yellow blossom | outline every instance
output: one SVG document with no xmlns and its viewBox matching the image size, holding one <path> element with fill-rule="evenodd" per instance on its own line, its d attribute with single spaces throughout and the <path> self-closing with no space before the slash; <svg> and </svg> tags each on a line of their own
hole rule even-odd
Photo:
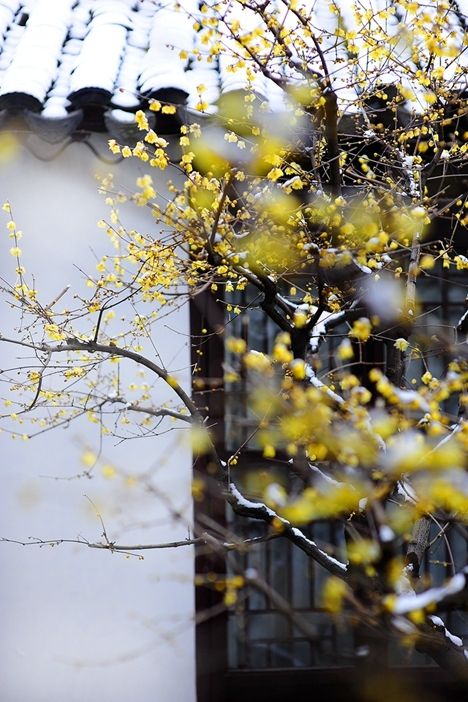
<svg viewBox="0 0 468 702">
<path fill-rule="evenodd" d="M 64 376 L 66 379 L 70 379 L 82 377 L 85 373 L 86 372 L 84 368 L 79 366 L 78 367 L 70 368 L 65 370 L 64 372 Z"/>
<path fill-rule="evenodd" d="M 109 139 L 108 143 L 109 147 L 113 154 L 119 154 L 120 152 L 120 147 L 117 143 L 115 139 Z"/>
<path fill-rule="evenodd" d="M 306 376 L 306 366 L 305 362 L 301 359 L 294 359 L 290 364 L 291 371 L 293 376 L 296 380 L 304 380 Z"/>
<path fill-rule="evenodd" d="M 343 361 L 349 360 L 353 358 L 354 354 L 351 342 L 347 339 L 344 339 L 338 347 L 337 352 L 338 358 Z"/>
<path fill-rule="evenodd" d="M 267 458 L 274 458 L 276 454 L 276 451 L 274 447 L 270 444 L 266 444 L 264 447 L 263 452 L 263 456 Z"/>
<path fill-rule="evenodd" d="M 349 335 L 363 342 L 367 341 L 371 335 L 372 329 L 371 321 L 367 318 L 363 317 L 355 321 Z"/>
<path fill-rule="evenodd" d="M 142 110 L 138 110 L 135 115 L 135 120 L 140 130 L 148 130 L 149 128 L 149 124 L 147 118 L 145 114 Z"/>
<path fill-rule="evenodd" d="M 292 352 L 285 345 L 280 343 L 276 343 L 273 349 L 272 358 L 276 361 L 282 363 L 288 363 L 292 360 L 293 356 Z"/>
<path fill-rule="evenodd" d="M 432 374 L 428 371 L 427 371 L 421 376 L 421 380 L 424 384 L 429 385 L 433 378 Z"/>
<path fill-rule="evenodd" d="M 65 339 L 65 334 L 61 331 L 58 325 L 54 323 L 49 323 L 44 325 L 44 329 L 47 335 L 51 340 L 55 340 L 57 341 Z"/>
<path fill-rule="evenodd" d="M 264 354 L 259 352 L 251 351 L 245 356 L 244 361 L 246 367 L 250 369 L 259 371 L 260 372 L 265 372 L 271 368 L 271 364 L 269 358 Z"/>
<path fill-rule="evenodd" d="M 241 338 L 237 338 L 231 337 L 226 340 L 226 348 L 233 353 L 237 354 L 241 354 L 245 353 L 247 346 L 246 341 Z"/>
<path fill-rule="evenodd" d="M 114 466 L 113 466 L 109 464 L 106 464 L 102 466 L 101 471 L 104 478 L 110 479 L 115 477 L 117 472 Z"/>
<path fill-rule="evenodd" d="M 96 463 L 98 459 L 97 455 L 91 450 L 90 449 L 86 449 L 81 456 L 81 461 L 85 467 L 89 468 L 93 467 Z"/>
<path fill-rule="evenodd" d="M 283 176 L 283 171 L 279 168 L 273 168 L 268 172 L 267 177 L 270 180 L 275 182 L 276 181 L 282 176 Z"/>
<path fill-rule="evenodd" d="M 294 316 L 293 318 L 294 324 L 297 328 L 301 328 L 305 326 L 307 323 L 308 317 L 305 311 L 303 310 L 297 310 L 294 312 Z"/>
<path fill-rule="evenodd" d="M 154 144 L 160 147 L 164 148 L 168 146 L 168 141 L 163 138 L 158 136 L 153 130 L 149 130 L 145 137 L 144 138 L 147 143 Z"/>
<path fill-rule="evenodd" d="M 201 455 L 205 454 L 209 452 L 212 445 L 210 436 L 208 430 L 204 426 L 200 425 L 192 427 L 190 434 L 191 447 L 194 455 Z"/>
<path fill-rule="evenodd" d="M 329 577 L 323 588 L 322 595 L 322 606 L 328 611 L 332 613 L 339 613 L 342 609 L 345 596 L 347 591 L 347 587 L 344 581 L 336 577 Z"/>
<path fill-rule="evenodd" d="M 405 339 L 401 337 L 395 340 L 394 344 L 395 348 L 403 352 L 406 351 L 409 346 L 409 342 Z"/>
</svg>

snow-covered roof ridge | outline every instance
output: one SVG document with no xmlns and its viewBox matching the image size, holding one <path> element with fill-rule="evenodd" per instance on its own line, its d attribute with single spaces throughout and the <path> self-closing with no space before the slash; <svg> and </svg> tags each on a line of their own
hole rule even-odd
<svg viewBox="0 0 468 702">
<path fill-rule="evenodd" d="M 44 102 L 48 92 L 56 76 L 57 70 L 61 57 L 63 45 L 68 32 L 71 19 L 71 10 L 74 0 L 62 0 L 60 4 L 50 0 L 37 0 L 31 11 L 23 30 L 17 31 L 22 25 L 17 24 L 14 28 L 14 34 L 22 34 L 12 53 L 11 59 L 4 72 L 0 92 L 0 96 L 15 95 L 23 94 L 32 98 L 31 108 L 36 100 L 39 108 Z"/>
<path fill-rule="evenodd" d="M 128 29 L 132 27 L 131 10 L 123 0 L 114 0 L 114 2 L 96 2 L 92 9 L 88 32 L 82 42 L 81 51 L 76 60 L 75 67 L 70 78 L 70 99 L 72 104 L 81 106 L 89 91 L 98 91 L 102 96 L 103 101 L 108 102 L 112 94 L 126 45 L 126 41 Z"/>
</svg>

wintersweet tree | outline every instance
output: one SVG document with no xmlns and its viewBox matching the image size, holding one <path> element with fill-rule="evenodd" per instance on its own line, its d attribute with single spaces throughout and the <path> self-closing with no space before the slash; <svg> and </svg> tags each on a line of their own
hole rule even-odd
<svg viewBox="0 0 468 702">
<path fill-rule="evenodd" d="M 34 359 L 6 397 L 10 422 L 22 422 L 16 433 L 26 439 L 84 414 L 106 433 L 124 434 L 137 424 L 156 441 L 160 427 L 187 426 L 195 457 L 194 497 L 201 502 L 216 493 L 239 516 L 264 523 L 263 536 L 250 539 L 216 529 L 209 520 L 195 520 L 193 541 L 217 555 L 257 548 L 257 541 L 285 538 L 324 569 L 323 606 L 335 620 L 351 623 L 363 657 L 378 658 L 381 642 L 390 640 L 425 653 L 458 676 L 468 677 L 468 656 L 461 639 L 449 631 L 439 613 L 467 606 L 468 568 L 455 561 L 453 574 L 437 587 L 423 565 L 450 528 L 464 541 L 468 516 L 466 393 L 467 372 L 466 315 L 460 305 L 458 334 L 448 320 L 430 330 L 418 290 L 437 289 L 437 280 L 468 269 L 466 256 L 468 127 L 466 116 L 466 38 L 453 28 L 467 23 L 457 2 L 331 3 L 286 0 L 233 2 L 207 3 L 189 17 L 197 32 L 196 48 L 180 50 L 180 61 L 189 60 L 207 80 L 197 86 L 199 101 L 195 112 L 154 98 L 135 116 L 142 138 L 135 144 L 108 143 L 113 154 L 141 160 L 148 168 L 129 196 L 108 178 L 100 183 L 111 216 L 98 223 L 109 240 L 109 251 L 86 276 L 90 294 L 73 310 L 59 311 L 59 300 L 45 301 L 22 264 L 19 231 L 5 202 L 13 278 L 2 286 L 10 304 L 22 314 L 17 331 L 1 341 L 29 350 Z M 153 356 L 148 340 L 161 332 L 161 317 L 203 295 L 224 312 L 222 326 L 194 330 L 193 394 Z M 228 576 L 198 575 L 197 584 L 223 591 L 225 607 L 237 607 L 256 587 L 274 593 L 258 572 L 243 572 L 234 560 Z M 245 398 L 243 423 L 227 450 L 218 439 L 221 419 L 208 416 L 208 399 L 222 387 Z M 155 231 L 141 232 L 123 228 L 118 211 L 129 204 L 151 208 Z M 202 359 L 207 346 L 224 338 L 226 375 L 210 385 Z M 237 467 L 244 452 L 252 446 L 261 451 L 266 467 L 244 485 Z M 147 374 L 131 401 L 119 382 L 119 363 L 135 364 Z M 337 524 L 343 536 L 338 544 L 318 543 L 307 536 L 308 526 L 324 519 Z M 179 154 L 149 123 L 171 113 L 180 119 Z M 252 313 L 269 327 L 270 348 L 256 349 L 245 330 Z M 206 96 L 218 69 L 227 84 L 214 110 Z M 157 192 L 150 172 L 168 171 L 167 196 Z M 166 383 L 174 400 L 159 406 L 154 381 Z M 118 321 L 120 304 L 131 299 L 136 315 Z M 286 616 L 295 617 L 290 604 L 277 595 L 276 605 Z M 119 543 L 102 542 L 93 546 L 119 552 Z M 467 287 L 460 274 L 452 285 Z"/>
</svg>

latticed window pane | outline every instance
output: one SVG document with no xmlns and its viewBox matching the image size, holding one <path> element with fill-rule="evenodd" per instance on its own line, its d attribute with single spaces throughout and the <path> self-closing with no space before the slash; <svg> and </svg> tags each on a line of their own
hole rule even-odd
<svg viewBox="0 0 468 702">
<path fill-rule="evenodd" d="M 302 552 L 283 539 L 279 538 L 255 546 L 247 554 L 232 556 L 231 566 L 236 572 L 254 569 L 260 579 L 289 605 L 294 616 L 278 611 L 267 594 L 253 590 L 247 598 L 238 602 L 235 610 L 230 610 L 229 637 L 229 666 L 236 668 L 300 667 L 327 667 L 344 665 L 350 661 L 353 649 L 352 628 L 343 622 L 333 623 L 321 607 L 321 593 L 325 572 Z M 320 543 L 342 545 L 343 537 L 341 527 L 330 524 L 317 524 L 306 533 Z M 246 537 L 261 536 L 265 530 L 264 524 L 235 520 L 236 530 Z M 305 635 L 304 628 L 296 623 L 306 626 L 310 636 Z"/>
<path fill-rule="evenodd" d="M 345 614 L 335 621 L 321 609 L 321 593 L 328 573 L 285 539 L 277 538 L 258 544 L 243 554 L 229 554 L 228 568 L 233 574 L 253 568 L 258 576 L 288 604 L 290 615 L 279 612 L 265 593 L 253 590 L 229 612 L 229 664 L 231 668 L 313 667 L 319 668 L 350 665 L 355 655 L 355 644 L 352 627 Z M 428 369 L 436 378 L 445 371 L 459 343 L 455 329 L 464 309 L 468 285 L 463 271 L 446 270 L 441 267 L 424 274 L 418 281 L 419 304 L 412 337 L 423 350 L 421 357 L 412 357 L 406 369 L 405 380 L 409 385 Z M 254 379 L 243 369 L 241 380 L 226 387 L 226 447 L 230 452 L 243 446 L 242 459 L 236 469 L 236 480 L 243 488 L 244 494 L 256 498 L 256 475 L 266 470 L 287 488 L 290 477 L 278 468 L 278 461 L 270 466 L 260 462 L 255 430 L 260 420 L 249 406 L 249 395 L 257 391 Z M 431 528 L 430 545 L 423 567 L 423 575 L 436 587 L 467 563 L 467 539 L 460 526 L 434 521 Z M 249 349 L 270 352 L 278 330 L 258 306 L 260 301 L 247 289 L 232 301 L 245 311 L 230 322 L 230 334 L 245 339 Z M 318 522 L 305 529 L 307 535 L 346 562 L 346 550 L 343 525 L 337 522 Z M 336 328 L 324 341 L 315 360 L 317 375 L 328 383 L 337 365 L 334 352 L 349 328 L 344 324 Z M 386 653 L 389 665 L 434 665 L 429 658 L 390 642 Z M 236 517 L 229 509 L 228 522 L 236 533 L 248 539 L 265 535 L 265 524 Z M 468 615 L 454 611 L 443 616 L 449 630 L 464 640 L 468 641 Z M 458 409 L 456 398 L 451 398 L 447 409 L 456 421 Z M 295 616 L 308 626 L 309 637 L 295 625 Z M 233 366 L 235 358 L 226 350 L 226 368 Z"/>
</svg>

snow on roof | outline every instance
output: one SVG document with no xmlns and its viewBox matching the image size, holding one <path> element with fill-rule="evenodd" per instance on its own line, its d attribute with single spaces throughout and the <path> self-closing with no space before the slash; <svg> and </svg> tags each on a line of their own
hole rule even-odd
<svg viewBox="0 0 468 702">
<path fill-rule="evenodd" d="M 415 53 L 405 33 L 407 12 L 404 5 L 392 0 L 333 0 L 300 0 L 311 30 L 310 36 L 304 33 L 297 15 L 286 0 L 272 0 L 264 6 L 276 13 L 284 30 L 300 37 L 302 42 L 292 42 L 292 59 L 290 67 L 272 51 L 269 64 L 270 78 L 241 66 L 233 70 L 236 59 L 231 51 L 221 50 L 214 59 L 206 60 L 206 41 L 198 23 L 201 11 L 199 0 L 16 0 L 0 0 L 0 110 L 33 112 L 46 120 L 64 120 L 69 114 L 86 107 L 112 109 L 117 116 L 144 107 L 149 97 L 157 97 L 184 104 L 193 110 L 214 111 L 220 95 L 248 87 L 269 102 L 272 110 L 284 108 L 284 95 L 277 83 L 283 80 L 300 82 L 303 78 L 301 63 L 306 55 L 310 70 L 324 73 L 323 57 L 342 110 L 351 110 L 358 99 L 360 76 L 365 75 L 370 84 L 394 83 L 401 79 L 378 50 L 383 36 L 390 37 L 399 62 L 417 73 Z M 468 0 L 451 0 L 441 37 L 462 47 L 468 23 Z M 221 14 L 242 35 L 257 30 L 260 23 L 257 14 L 236 0 L 226 0 Z M 435 58 L 434 65 L 443 61 L 449 85 L 466 88 L 466 71 L 468 67 L 468 51 L 464 50 L 455 61 L 449 57 Z M 355 27 L 370 22 L 370 15 L 377 26 L 375 53 L 364 41 Z M 235 31 L 228 32 L 221 21 L 222 43 L 236 53 Z M 344 30 L 356 33 L 352 51 L 355 59 L 352 69 L 349 62 L 350 48 L 342 38 Z M 416 90 L 408 103 L 416 111 L 424 105 L 424 96 Z M 214 0 L 205 0 L 203 13 L 221 13 Z M 429 18 L 435 10 L 430 2 L 423 6 Z M 420 56 L 425 57 L 426 47 L 420 46 Z M 189 59 L 194 49 L 199 49 L 195 58 Z"/>
</svg>

